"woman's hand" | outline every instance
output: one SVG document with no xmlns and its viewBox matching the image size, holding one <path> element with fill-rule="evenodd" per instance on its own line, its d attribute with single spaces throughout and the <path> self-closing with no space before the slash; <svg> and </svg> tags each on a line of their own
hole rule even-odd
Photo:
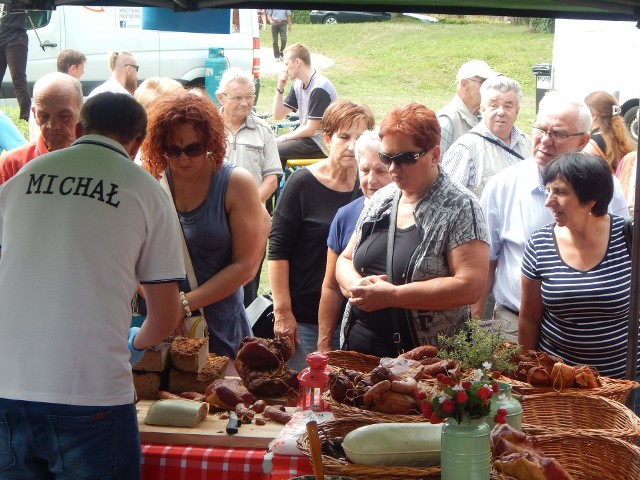
<svg viewBox="0 0 640 480">
<path fill-rule="evenodd" d="M 369 312 L 393 306 L 392 301 L 395 294 L 396 286 L 386 281 L 387 275 L 375 275 L 364 277 L 356 282 L 350 289 L 350 297 L 349 302 L 357 307 L 361 310 Z"/>
<path fill-rule="evenodd" d="M 189 337 L 189 333 L 186 327 L 185 322 L 185 320 L 186 316 L 179 321 L 177 326 L 174 332 L 173 333 L 174 336 L 180 336 L 188 338 Z"/>
<path fill-rule="evenodd" d="M 274 333 L 276 338 L 287 337 L 291 340 L 292 345 L 295 353 L 296 344 L 300 342 L 297 324 L 297 322 L 291 310 L 284 311 L 278 311 L 274 312 Z"/>
</svg>

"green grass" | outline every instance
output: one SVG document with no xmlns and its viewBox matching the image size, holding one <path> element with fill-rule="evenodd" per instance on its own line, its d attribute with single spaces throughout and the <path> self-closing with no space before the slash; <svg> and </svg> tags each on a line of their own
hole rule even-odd
<svg viewBox="0 0 640 480">
<path fill-rule="evenodd" d="M 332 58 L 336 65 L 321 71 L 334 83 L 340 97 L 367 104 L 372 108 L 379 122 L 393 106 L 413 101 L 419 102 L 436 111 L 446 104 L 455 93 L 455 75 L 460 65 L 471 59 L 484 59 L 492 68 L 519 81 L 524 94 L 518 125 L 528 132 L 535 116 L 535 79 L 530 68 L 536 63 L 551 62 L 553 34 L 543 33 L 530 33 L 525 25 L 514 25 L 494 22 L 463 24 L 424 24 L 412 18 L 393 18 L 390 22 L 362 24 L 322 25 L 306 25 L 294 24 L 287 43 L 303 42 L 314 52 Z M 271 111 L 276 75 L 262 75 L 262 88 L 257 107 L 258 112 Z M 262 47 L 271 46 L 270 30 L 263 30 L 261 36 Z"/>
</svg>

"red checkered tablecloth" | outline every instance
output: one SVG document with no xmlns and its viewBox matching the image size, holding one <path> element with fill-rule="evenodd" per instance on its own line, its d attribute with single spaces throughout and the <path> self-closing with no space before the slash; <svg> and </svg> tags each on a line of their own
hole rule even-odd
<svg viewBox="0 0 640 480">
<path fill-rule="evenodd" d="M 314 474 L 310 460 L 307 457 L 302 455 L 298 456 L 287 456 L 274 454 L 272 458 L 272 464 L 270 480 L 287 480 L 293 477 L 310 474 Z"/>
<path fill-rule="evenodd" d="M 263 473 L 263 461 L 267 450 L 243 449 L 230 449 L 226 448 L 178 445 L 148 444 L 142 443 L 141 480 L 269 480 L 269 475 Z"/>
</svg>

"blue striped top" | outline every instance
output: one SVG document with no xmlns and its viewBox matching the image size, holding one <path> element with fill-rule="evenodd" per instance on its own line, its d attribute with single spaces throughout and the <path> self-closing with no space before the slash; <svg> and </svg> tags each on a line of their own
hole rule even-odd
<svg viewBox="0 0 640 480">
<path fill-rule="evenodd" d="M 627 250 L 623 231 L 624 221 L 622 217 L 612 215 L 609 243 L 603 259 L 589 271 L 581 271 L 567 265 L 560 257 L 553 229 L 553 223 L 539 229 L 530 237 L 524 253 L 522 272 L 528 278 L 541 281 L 541 292 L 544 309 L 540 332 L 539 349 L 559 357 L 571 365 L 585 364 L 596 368 L 601 375 L 617 378 L 624 378 L 626 365 L 627 337 L 631 276 L 631 259 Z"/>
</svg>

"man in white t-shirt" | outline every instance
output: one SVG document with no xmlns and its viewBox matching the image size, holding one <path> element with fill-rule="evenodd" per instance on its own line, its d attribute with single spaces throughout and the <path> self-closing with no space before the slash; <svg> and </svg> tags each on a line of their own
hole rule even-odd
<svg viewBox="0 0 640 480">
<path fill-rule="evenodd" d="M 133 95 L 137 87 L 137 75 L 139 67 L 132 53 L 131 52 L 111 52 L 109 59 L 109 68 L 112 72 L 109 79 L 91 91 L 87 98 L 90 98 L 98 93 L 109 92 L 128 94 Z"/>
<path fill-rule="evenodd" d="M 77 141 L 70 147 L 37 157 L 0 188 L 0 408 L 5 451 L 13 451 L 14 462 L 4 464 L 3 478 L 139 478 L 141 456 L 131 366 L 141 359 L 145 348 L 160 342 L 174 331 L 182 315 L 177 282 L 185 277 L 179 232 L 171 202 L 159 183 L 132 161 L 146 133 L 146 113 L 132 97 L 106 92 L 87 101 L 81 112 Z M 140 329 L 130 329 L 131 316 L 130 301 L 140 281 L 147 301 L 148 317 Z"/>
</svg>

